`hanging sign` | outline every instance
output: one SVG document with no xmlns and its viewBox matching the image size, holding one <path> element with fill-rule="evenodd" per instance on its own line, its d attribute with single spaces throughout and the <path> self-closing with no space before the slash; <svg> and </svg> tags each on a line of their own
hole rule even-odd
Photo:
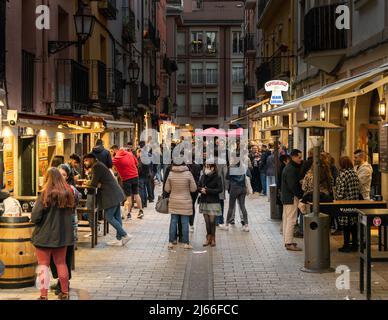
<svg viewBox="0 0 388 320">
<path fill-rule="evenodd" d="M 272 105 L 283 105 L 284 101 L 282 92 L 287 92 L 289 89 L 289 85 L 287 82 L 280 80 L 274 80 L 267 82 L 265 85 L 265 90 L 268 92 L 272 92 L 270 103 Z"/>
</svg>

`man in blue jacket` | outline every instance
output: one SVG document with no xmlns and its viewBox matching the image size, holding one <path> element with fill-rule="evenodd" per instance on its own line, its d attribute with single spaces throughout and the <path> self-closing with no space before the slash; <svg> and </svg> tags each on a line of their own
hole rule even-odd
<svg viewBox="0 0 388 320">
<path fill-rule="evenodd" d="M 109 150 L 105 149 L 103 143 L 104 142 L 100 139 L 99 138 L 96 142 L 96 144 L 92 151 L 92 154 L 97 158 L 99 162 L 103 163 L 108 169 L 112 169 L 113 166 L 111 154 L 110 154 Z"/>
</svg>

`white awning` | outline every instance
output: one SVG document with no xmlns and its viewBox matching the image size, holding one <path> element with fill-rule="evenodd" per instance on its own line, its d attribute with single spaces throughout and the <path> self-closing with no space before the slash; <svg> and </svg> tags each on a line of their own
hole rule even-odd
<svg viewBox="0 0 388 320">
<path fill-rule="evenodd" d="M 259 115 L 259 118 L 296 112 L 303 110 L 310 107 L 359 96 L 369 92 L 388 83 L 388 76 L 383 74 L 388 70 L 388 63 L 350 78 L 347 78 L 325 86 L 318 90 L 266 112 Z M 371 80 L 376 79 L 373 83 L 362 89 L 356 89 Z"/>
<path fill-rule="evenodd" d="M 105 120 L 106 128 L 108 131 L 123 130 L 127 130 L 135 128 L 135 127 L 134 123 L 130 122 L 116 121 L 109 120 Z"/>
</svg>

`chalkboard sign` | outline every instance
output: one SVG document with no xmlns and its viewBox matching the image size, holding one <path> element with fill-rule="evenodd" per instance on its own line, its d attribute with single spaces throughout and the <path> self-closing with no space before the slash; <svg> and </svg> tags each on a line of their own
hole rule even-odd
<svg viewBox="0 0 388 320">
<path fill-rule="evenodd" d="M 387 124 L 383 124 L 380 128 L 380 138 L 379 136 L 380 144 L 380 171 L 384 173 L 388 173 L 388 128 Z"/>
</svg>

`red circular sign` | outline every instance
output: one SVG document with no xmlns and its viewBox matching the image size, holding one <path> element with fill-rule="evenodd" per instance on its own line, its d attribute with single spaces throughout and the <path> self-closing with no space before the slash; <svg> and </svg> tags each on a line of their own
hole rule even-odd
<svg viewBox="0 0 388 320">
<path fill-rule="evenodd" d="M 377 217 L 373 219 L 373 222 L 374 226 L 378 227 L 380 226 L 382 222 L 380 217 Z"/>
</svg>

